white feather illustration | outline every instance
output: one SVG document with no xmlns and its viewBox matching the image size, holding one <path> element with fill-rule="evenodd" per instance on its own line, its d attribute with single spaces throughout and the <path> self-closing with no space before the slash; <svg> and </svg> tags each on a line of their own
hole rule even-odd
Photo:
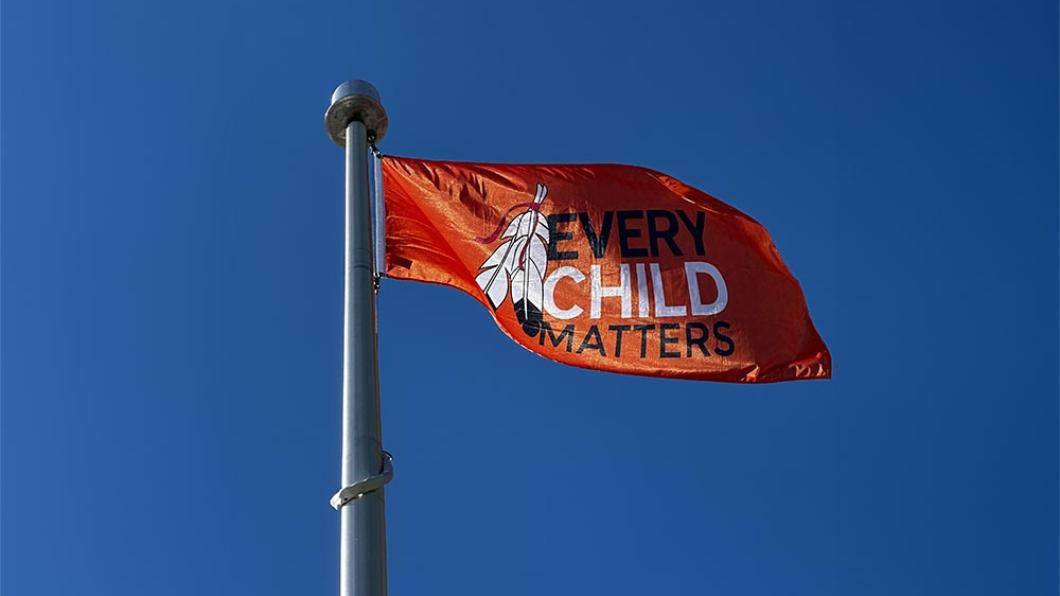
<svg viewBox="0 0 1060 596">
<path fill-rule="evenodd" d="M 547 186 L 538 183 L 534 201 L 513 206 L 508 213 L 520 207 L 526 207 L 525 211 L 512 219 L 499 238 L 508 239 L 497 247 L 481 266 L 475 280 L 486 295 L 495 310 L 501 305 L 511 289 L 511 297 L 517 317 L 525 333 L 533 337 L 539 333 L 543 306 L 543 283 L 547 266 L 547 250 L 549 239 L 548 219 L 539 212 L 540 206 L 547 196 Z M 478 239 L 484 243 L 492 242 L 498 236 L 496 231 L 490 237 Z M 505 224 L 502 218 L 498 230 Z"/>
</svg>

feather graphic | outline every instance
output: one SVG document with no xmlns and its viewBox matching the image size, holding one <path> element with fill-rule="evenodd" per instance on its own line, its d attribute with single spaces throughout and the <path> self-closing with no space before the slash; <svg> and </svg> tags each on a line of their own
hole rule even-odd
<svg viewBox="0 0 1060 596">
<path fill-rule="evenodd" d="M 511 297 L 518 321 L 527 335 L 536 336 L 540 331 L 543 303 L 543 285 L 547 264 L 547 250 L 549 239 L 548 220 L 538 212 L 547 195 L 547 186 L 539 183 L 533 201 L 515 205 L 509 209 L 491 235 L 476 239 L 481 243 L 491 243 L 499 237 L 507 240 L 497 247 L 481 266 L 476 281 L 495 310 L 501 305 L 511 289 Z M 507 217 L 520 208 L 525 208 L 524 212 L 518 215 L 505 227 Z"/>
</svg>

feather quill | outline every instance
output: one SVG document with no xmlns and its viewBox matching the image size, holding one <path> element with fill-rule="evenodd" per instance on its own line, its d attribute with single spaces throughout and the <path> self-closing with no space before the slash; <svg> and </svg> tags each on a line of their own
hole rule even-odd
<svg viewBox="0 0 1060 596">
<path fill-rule="evenodd" d="M 517 216 L 504 228 L 506 215 L 492 235 L 478 240 L 483 243 L 491 242 L 497 238 L 499 230 L 504 229 L 499 238 L 507 240 L 496 248 L 481 266 L 476 281 L 487 297 L 494 310 L 501 306 L 511 290 L 511 297 L 518 321 L 527 335 L 535 336 L 540 332 L 543 303 L 543 286 L 547 265 L 547 250 L 549 239 L 548 220 L 539 212 L 540 206 L 546 198 L 548 190 L 544 184 L 538 184 L 533 202 L 519 204 L 509 210 L 508 214 L 520 207 L 526 207 L 525 211 Z"/>
</svg>

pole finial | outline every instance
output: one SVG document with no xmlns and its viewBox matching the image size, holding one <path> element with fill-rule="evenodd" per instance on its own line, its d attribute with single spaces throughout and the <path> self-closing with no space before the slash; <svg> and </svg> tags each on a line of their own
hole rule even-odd
<svg viewBox="0 0 1060 596">
<path fill-rule="evenodd" d="M 375 87 L 366 81 L 360 80 L 350 80 L 339 85 L 332 94 L 331 103 L 325 115 L 325 127 L 330 138 L 340 146 L 345 147 L 346 129 L 350 122 L 355 120 L 364 123 L 369 136 L 377 142 L 381 140 L 387 131 L 388 117 L 381 103 L 379 94 Z"/>
</svg>

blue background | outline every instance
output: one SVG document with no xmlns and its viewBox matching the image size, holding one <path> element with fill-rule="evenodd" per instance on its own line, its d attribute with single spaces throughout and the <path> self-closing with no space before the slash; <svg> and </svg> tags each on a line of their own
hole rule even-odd
<svg viewBox="0 0 1060 596">
<path fill-rule="evenodd" d="M 662 170 L 726 200 L 765 223 L 797 278 L 836 363 L 834 381 L 742 386 L 624 377 L 569 368 L 538 358 L 505 339 L 479 304 L 451 289 L 391 280 L 379 296 L 385 445 L 395 454 L 397 479 L 387 489 L 391 594 L 1045 595 L 1057 593 L 1057 270 L 1057 5 L 1048 1 L 736 2 L 438 2 L 9 0 L 2 7 L 2 69 L 2 590 L 5 595 L 335 594 L 339 519 L 326 502 L 338 485 L 343 154 L 325 136 L 321 120 L 332 88 L 347 77 L 376 83 L 392 120 L 383 150 L 392 154 L 474 161 L 635 163 Z"/>
</svg>

